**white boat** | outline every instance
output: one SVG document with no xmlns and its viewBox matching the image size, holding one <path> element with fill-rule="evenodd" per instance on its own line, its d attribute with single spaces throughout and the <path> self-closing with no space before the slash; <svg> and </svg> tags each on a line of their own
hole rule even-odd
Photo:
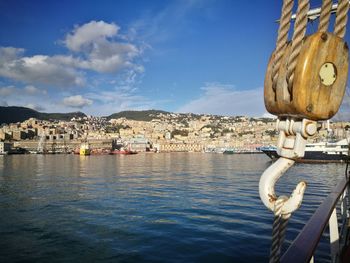
<svg viewBox="0 0 350 263">
<path fill-rule="evenodd" d="M 329 141 L 322 142 L 312 143 L 307 144 L 305 150 L 305 156 L 299 161 L 332 162 L 340 162 L 344 161 L 348 158 L 349 148 L 349 143 L 347 139 L 341 139 L 343 140 L 329 142 Z M 277 153 L 277 148 L 274 146 L 266 146 L 258 148 L 272 159 L 280 158 Z"/>
</svg>

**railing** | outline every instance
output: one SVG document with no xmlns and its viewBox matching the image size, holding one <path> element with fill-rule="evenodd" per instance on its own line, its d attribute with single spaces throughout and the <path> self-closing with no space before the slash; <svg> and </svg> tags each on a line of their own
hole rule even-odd
<svg viewBox="0 0 350 263">
<path fill-rule="evenodd" d="M 303 262 L 313 262 L 313 256 L 322 235 L 328 224 L 329 227 L 332 262 L 341 262 L 341 253 L 344 247 L 348 246 L 348 233 L 349 227 L 348 223 L 349 215 L 349 178 L 344 176 L 345 177 L 341 180 L 318 208 L 299 234 L 282 257 L 280 262 L 286 263 Z M 338 201 L 340 204 L 340 209 L 341 223 L 341 228 L 339 232 L 337 213 L 337 207 Z"/>
</svg>

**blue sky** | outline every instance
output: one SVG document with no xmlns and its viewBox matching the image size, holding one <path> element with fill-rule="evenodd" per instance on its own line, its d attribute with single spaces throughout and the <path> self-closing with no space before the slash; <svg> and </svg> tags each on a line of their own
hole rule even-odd
<svg viewBox="0 0 350 263">
<path fill-rule="evenodd" d="M 278 26 L 274 21 L 279 18 L 282 2 L 278 1 L 191 0 L 183 1 L 41 1 L 10 0 L 12 1 L 0 1 L 0 105 L 26 106 L 40 111 L 51 112 L 67 112 L 79 110 L 92 115 L 106 115 L 124 110 L 157 109 L 176 112 L 188 112 L 227 115 L 238 115 L 261 116 L 266 113 L 263 103 L 263 84 L 266 67 L 270 54 L 274 48 Z M 319 6 L 321 1 L 312 1 L 311 7 Z"/>
</svg>

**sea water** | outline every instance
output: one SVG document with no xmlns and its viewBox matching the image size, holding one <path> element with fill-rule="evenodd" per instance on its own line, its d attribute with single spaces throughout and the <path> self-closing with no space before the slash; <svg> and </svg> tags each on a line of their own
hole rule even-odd
<svg viewBox="0 0 350 263">
<path fill-rule="evenodd" d="M 0 262 L 142 262 L 268 262 L 273 216 L 261 202 L 258 193 L 258 184 L 261 174 L 272 162 L 262 154 L 242 155 L 233 155 L 194 153 L 160 153 L 113 156 L 41 155 L 22 155 L 0 156 Z M 302 207 L 291 216 L 286 237 L 286 245 L 290 244 L 318 206 L 344 173 L 345 166 L 341 164 L 296 164 L 276 185 L 276 193 L 289 195 L 300 180 L 306 180 L 308 184 Z M 326 233 L 319 247 L 315 261 L 329 262 L 329 247 Z"/>
</svg>

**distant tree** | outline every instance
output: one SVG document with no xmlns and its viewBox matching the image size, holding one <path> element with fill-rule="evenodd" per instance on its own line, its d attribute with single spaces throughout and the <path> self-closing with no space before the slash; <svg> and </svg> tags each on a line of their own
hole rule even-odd
<svg viewBox="0 0 350 263">
<path fill-rule="evenodd" d="M 188 136 L 188 131 L 186 130 L 180 130 L 176 129 L 171 132 L 171 137 L 174 137 L 176 135 L 184 136 Z"/>
<path fill-rule="evenodd" d="M 267 130 L 266 129 L 265 134 L 270 136 L 273 137 L 277 135 L 278 135 L 278 131 L 276 130 Z"/>
</svg>

